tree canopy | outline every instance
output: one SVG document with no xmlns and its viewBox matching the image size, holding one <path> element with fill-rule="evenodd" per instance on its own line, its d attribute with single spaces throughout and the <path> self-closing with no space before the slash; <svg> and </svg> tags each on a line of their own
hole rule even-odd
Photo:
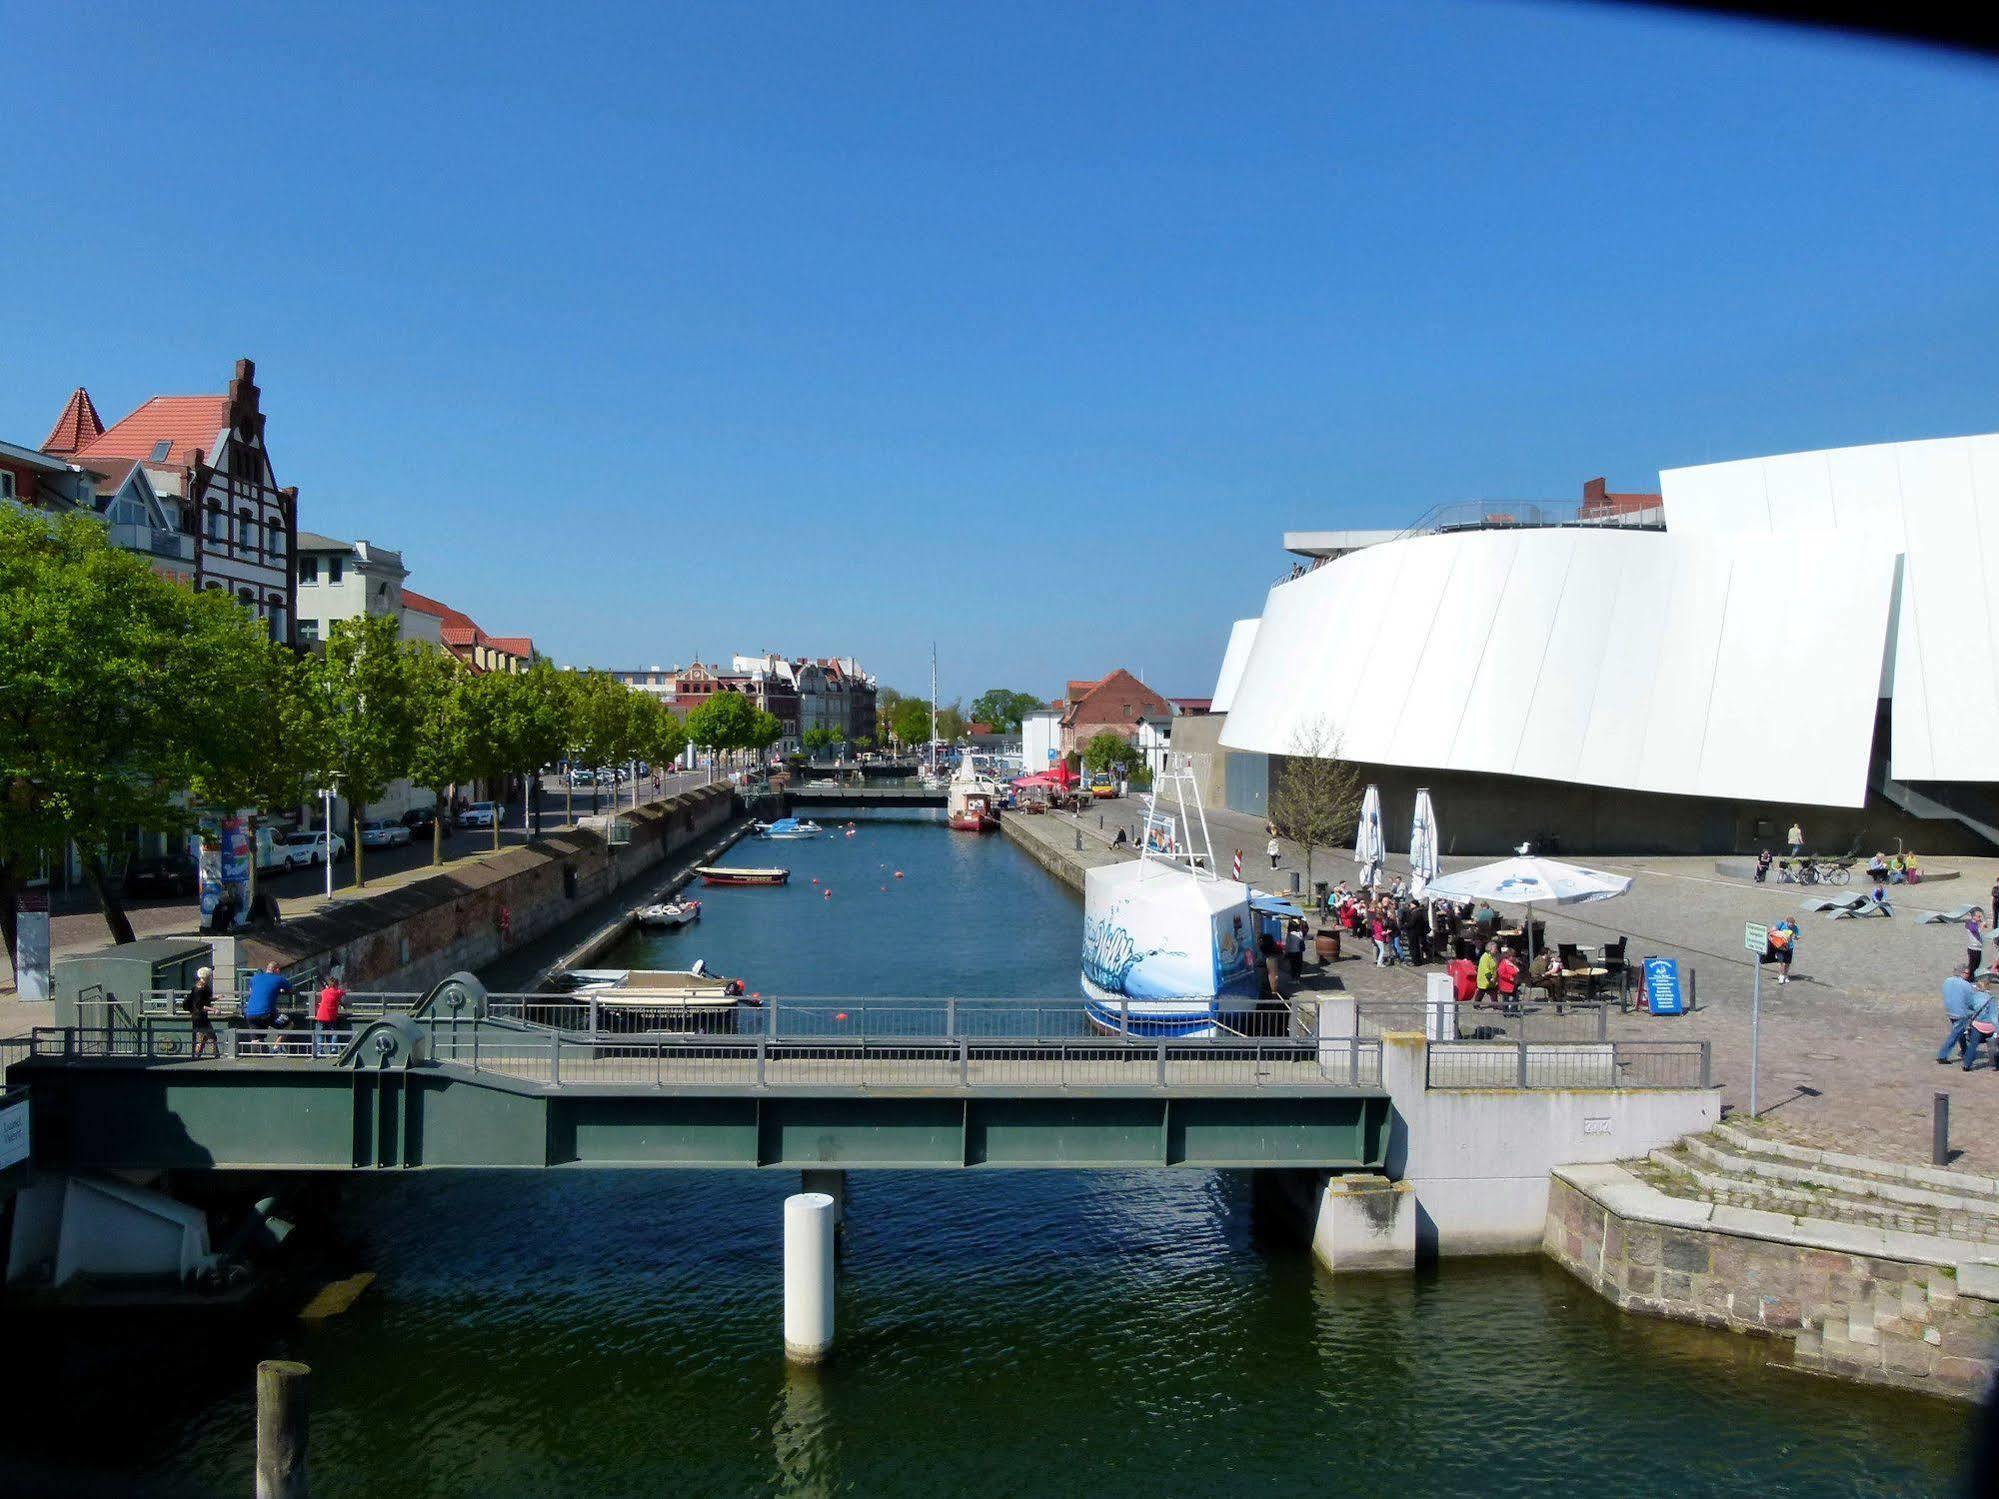
<svg viewBox="0 0 1999 1499">
<path fill-rule="evenodd" d="M 1142 762 L 1142 755 L 1134 744 L 1112 730 L 1102 730 L 1085 743 L 1082 756 L 1084 765 L 1091 773 L 1108 772 L 1127 774 Z"/>
<path fill-rule="evenodd" d="M 1021 732 L 1025 714 L 1045 707 L 1044 699 L 1034 694 L 993 687 L 978 695 L 970 706 L 969 713 L 972 720 L 990 725 L 996 732 L 1007 734 Z"/>
</svg>

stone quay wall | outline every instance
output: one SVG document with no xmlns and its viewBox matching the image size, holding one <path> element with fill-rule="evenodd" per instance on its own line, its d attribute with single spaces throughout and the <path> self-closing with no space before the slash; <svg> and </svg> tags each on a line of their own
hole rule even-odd
<svg viewBox="0 0 1999 1499">
<path fill-rule="evenodd" d="M 1790 1345 L 1781 1361 L 1802 1370 L 1966 1400 L 1979 1399 L 1992 1388 L 1999 1350 L 1999 1265 L 1937 1263 L 1826 1247 L 1843 1234 L 1812 1244 L 1810 1232 L 1768 1238 L 1686 1222 L 1676 1224 L 1622 1213 L 1559 1170 L 1552 1184 L 1544 1248 L 1554 1259 L 1621 1309 L 1782 1340 Z"/>
<path fill-rule="evenodd" d="M 568 829 L 373 895 L 345 900 L 239 944 L 239 961 L 252 967 L 275 960 L 287 968 L 341 969 L 351 990 L 423 991 L 455 971 L 477 971 L 637 879 L 734 816 L 735 797 L 730 787 L 718 785 L 691 790 L 619 815 L 630 826 L 630 842 L 614 845 L 595 827 Z"/>
</svg>

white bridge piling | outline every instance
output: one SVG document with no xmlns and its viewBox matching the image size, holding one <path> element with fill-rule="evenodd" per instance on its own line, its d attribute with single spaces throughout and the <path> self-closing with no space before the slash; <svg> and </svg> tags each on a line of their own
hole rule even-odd
<svg viewBox="0 0 1999 1499">
<path fill-rule="evenodd" d="M 786 1198 L 784 1216 L 784 1332 L 786 1357 L 801 1363 L 816 1363 L 830 1354 L 834 1337 L 834 1285 L 836 1208 L 833 1196 L 822 1192 L 802 1192 Z"/>
</svg>

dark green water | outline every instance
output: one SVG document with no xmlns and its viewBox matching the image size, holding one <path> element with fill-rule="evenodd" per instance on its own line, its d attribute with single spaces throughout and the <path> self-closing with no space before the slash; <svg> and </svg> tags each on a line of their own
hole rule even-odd
<svg viewBox="0 0 1999 1499">
<path fill-rule="evenodd" d="M 836 1361 L 817 1373 L 792 1373 L 781 1358 L 779 1225 L 791 1175 L 624 1173 L 408 1176 L 354 1187 L 341 1216 L 377 1283 L 349 1314 L 328 1324 L 216 1332 L 72 1330 L 50 1353 L 57 1371 L 16 1392 L 0 1493 L 249 1493 L 252 1362 L 281 1353 L 315 1368 L 314 1484 L 317 1495 L 1032 1494 L 1917 1494 L 1949 1491 L 1968 1417 L 1955 1407 L 1817 1381 L 1768 1368 L 1751 1340 L 1624 1317 L 1539 1259 L 1454 1263 L 1414 1277 L 1332 1279 L 1230 1174 L 862 1174 L 852 1176 Z M 1007 843 L 908 824 L 864 823 L 859 838 L 737 850 L 736 862 L 788 862 L 801 884 L 782 891 L 710 891 L 701 927 L 638 944 L 614 961 L 682 966 L 699 955 L 770 993 L 1067 994 L 1074 984 L 1079 905 Z"/>
</svg>

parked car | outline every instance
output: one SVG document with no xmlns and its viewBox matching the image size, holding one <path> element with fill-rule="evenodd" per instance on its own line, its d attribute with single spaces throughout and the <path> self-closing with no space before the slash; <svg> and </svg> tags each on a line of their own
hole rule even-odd
<svg viewBox="0 0 1999 1499">
<path fill-rule="evenodd" d="M 398 820 L 382 819 L 369 819 L 362 824 L 360 840 L 364 847 L 390 847 L 410 844 L 412 840 L 411 830 Z"/>
<path fill-rule="evenodd" d="M 591 768 L 580 767 L 570 771 L 570 784 L 578 786 L 588 786 L 596 784 L 597 772 Z"/>
<path fill-rule="evenodd" d="M 402 824 L 414 838 L 431 836 L 438 819 L 437 809 L 426 807 L 407 810 L 401 819 Z M 443 816 L 443 831 L 448 835 L 452 827 L 452 821 L 448 813 Z"/>
<path fill-rule="evenodd" d="M 124 890 L 127 895 L 157 894 L 174 895 L 192 895 L 198 893 L 200 880 L 197 863 L 184 851 L 133 859 L 127 867 L 124 878 Z"/>
<path fill-rule="evenodd" d="M 490 828 L 494 826 L 498 816 L 498 810 L 496 804 L 490 801 L 472 803 L 457 819 L 459 826 L 466 828 Z"/>
<path fill-rule="evenodd" d="M 330 834 L 322 830 L 296 832 L 286 840 L 289 851 L 289 866 L 294 868 L 315 866 L 338 860 L 346 855 L 347 845 L 345 838 L 337 833 Z"/>
</svg>

